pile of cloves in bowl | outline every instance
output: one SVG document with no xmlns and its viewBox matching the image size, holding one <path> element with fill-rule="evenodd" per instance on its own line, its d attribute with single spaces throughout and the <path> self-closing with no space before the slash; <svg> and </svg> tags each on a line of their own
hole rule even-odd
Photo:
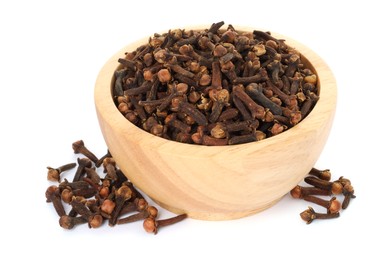
<svg viewBox="0 0 390 260">
<path fill-rule="evenodd" d="M 293 198 L 300 199 L 316 204 L 325 208 L 328 212 L 324 213 L 316 213 L 313 208 L 309 206 L 308 209 L 300 213 L 301 218 L 309 225 L 314 219 L 330 219 L 339 217 L 341 209 L 345 210 L 349 205 L 351 198 L 355 198 L 354 189 L 349 179 L 342 177 L 335 181 L 331 181 L 331 174 L 330 170 L 319 170 L 315 168 L 312 168 L 309 173 L 304 179 L 305 182 L 311 186 L 304 187 L 298 185 L 291 190 L 290 193 Z M 320 198 L 317 196 L 333 196 L 330 200 Z M 336 197 L 341 195 L 344 197 L 342 203 Z"/>
<path fill-rule="evenodd" d="M 56 168 L 48 167 L 47 178 L 49 181 L 58 182 L 60 185 L 52 185 L 47 188 L 46 193 L 46 201 L 52 203 L 56 212 L 59 216 L 59 225 L 65 229 L 71 229 L 78 225 L 87 223 L 90 228 L 97 228 L 101 226 L 106 222 L 111 226 L 119 225 L 139 221 L 143 221 L 143 226 L 146 232 L 157 234 L 159 228 L 165 226 L 176 223 L 186 218 L 187 214 L 183 214 L 167 219 L 157 219 L 158 213 L 158 209 L 147 202 L 145 198 L 134 186 L 116 165 L 115 161 L 112 157 L 109 152 L 99 159 L 89 150 L 85 146 L 83 141 L 79 140 L 72 144 L 73 149 L 75 154 L 83 154 L 85 157 L 77 159 L 77 163 L 70 163 Z M 77 166 L 72 180 L 70 181 L 65 178 L 61 181 L 61 174 L 76 167 Z M 102 178 L 97 171 L 98 167 L 103 167 L 104 176 Z M 64 211 L 67 205 L 71 208 L 68 212 Z"/>
<path fill-rule="evenodd" d="M 301 122 L 311 111 L 319 99 L 319 82 L 315 71 L 304 59 L 299 51 L 287 45 L 283 39 L 277 39 L 268 32 L 256 30 L 252 32 L 242 32 L 229 25 L 225 31 L 220 28 L 224 25 L 223 21 L 211 25 L 207 30 L 189 30 L 175 29 L 163 34 L 155 34 L 147 43 L 125 53 L 118 61 L 119 65 L 114 74 L 113 97 L 118 109 L 128 121 L 151 134 L 167 139 L 185 143 L 213 146 L 232 145 L 258 141 L 281 133 Z"/>
</svg>

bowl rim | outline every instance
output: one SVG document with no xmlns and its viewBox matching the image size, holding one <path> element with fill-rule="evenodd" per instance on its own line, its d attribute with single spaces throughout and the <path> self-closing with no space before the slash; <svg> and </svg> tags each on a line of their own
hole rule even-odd
<svg viewBox="0 0 390 260">
<path fill-rule="evenodd" d="M 119 66 L 118 58 L 123 57 L 126 52 L 133 51 L 138 47 L 148 42 L 149 36 L 144 37 L 129 44 L 122 48 L 109 59 L 100 70 L 96 80 L 94 93 L 95 107 L 98 113 L 103 113 L 109 116 L 104 119 L 124 134 L 130 138 L 144 143 L 140 144 L 151 149 L 160 149 L 165 146 L 170 148 L 165 151 L 171 153 L 176 151 L 171 147 L 175 146 L 179 147 L 178 151 L 182 152 L 184 147 L 188 151 L 188 155 L 197 154 L 206 157 L 219 152 L 227 152 L 239 149 L 249 149 L 254 146 L 259 146 L 265 149 L 272 144 L 286 141 L 296 135 L 302 135 L 307 131 L 311 131 L 315 127 L 322 127 L 321 120 L 315 120 L 318 115 L 325 115 L 330 113 L 334 113 L 333 109 L 336 105 L 337 97 L 337 92 L 336 81 L 329 67 L 321 57 L 308 47 L 292 38 L 286 36 L 275 32 L 271 32 L 272 36 L 278 39 L 284 39 L 287 45 L 296 49 L 312 66 L 316 72 L 319 82 L 319 100 L 311 111 L 303 120 L 293 127 L 275 136 L 269 137 L 263 140 L 241 144 L 221 146 L 210 146 L 182 143 L 156 136 L 138 127 L 127 120 L 119 111 L 115 105 L 112 95 L 114 72 Z M 246 26 L 235 26 L 236 31 L 247 31 L 260 30 L 263 28 L 257 28 Z M 183 29 L 187 30 L 203 30 L 209 26 L 188 26 Z M 227 30 L 223 28 L 220 30 Z"/>
</svg>

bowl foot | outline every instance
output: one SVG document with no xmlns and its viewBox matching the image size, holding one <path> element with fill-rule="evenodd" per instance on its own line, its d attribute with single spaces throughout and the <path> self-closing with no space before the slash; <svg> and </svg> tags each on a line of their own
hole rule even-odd
<svg viewBox="0 0 390 260">
<path fill-rule="evenodd" d="M 153 199 L 154 202 L 163 208 L 172 212 L 176 214 L 180 214 L 187 213 L 188 217 L 195 219 L 202 220 L 218 221 L 225 220 L 230 220 L 237 219 L 249 216 L 258 213 L 267 209 L 274 205 L 282 199 L 281 197 L 262 206 L 262 207 L 251 210 L 243 211 L 234 211 L 228 210 L 224 211 L 220 210 L 217 210 L 213 212 L 207 211 L 209 212 L 195 211 L 188 211 L 171 206 L 163 203 L 157 200 Z"/>
</svg>

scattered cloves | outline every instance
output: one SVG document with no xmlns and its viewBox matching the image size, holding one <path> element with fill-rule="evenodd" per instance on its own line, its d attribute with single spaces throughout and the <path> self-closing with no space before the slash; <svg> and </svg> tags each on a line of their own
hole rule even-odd
<svg viewBox="0 0 390 260">
<path fill-rule="evenodd" d="M 313 220 L 317 218 L 325 219 L 338 217 L 341 209 L 345 210 L 348 206 L 351 198 L 355 198 L 354 190 L 349 179 L 342 177 L 335 181 L 330 181 L 331 177 L 330 170 L 319 170 L 313 167 L 309 172 L 307 177 L 304 179 L 306 183 L 313 185 L 309 187 L 303 187 L 298 185 L 291 190 L 290 193 L 293 198 L 303 199 L 326 208 L 328 214 L 320 214 L 315 212 L 311 207 L 307 210 L 301 213 L 301 218 L 309 224 Z M 341 193 L 344 195 L 344 199 L 342 203 L 335 197 L 333 197 L 329 200 L 322 199 L 315 196 L 323 196 L 340 195 Z"/>
<path fill-rule="evenodd" d="M 290 192 L 290 193 L 293 198 L 302 199 L 306 196 L 312 195 L 329 196 L 331 195 L 331 192 L 327 190 L 321 189 L 314 187 L 304 187 L 297 185 L 297 186 L 293 188 Z"/>
</svg>

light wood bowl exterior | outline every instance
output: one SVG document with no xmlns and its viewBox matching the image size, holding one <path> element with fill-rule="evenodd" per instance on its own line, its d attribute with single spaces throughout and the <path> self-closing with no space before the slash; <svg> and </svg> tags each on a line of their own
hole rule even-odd
<svg viewBox="0 0 390 260">
<path fill-rule="evenodd" d="M 320 99 L 310 114 L 296 126 L 278 135 L 261 141 L 238 145 L 218 147 L 212 147 L 179 143 L 151 135 L 129 122 L 116 108 L 112 96 L 113 75 L 119 64 L 117 61 L 119 57 L 123 57 L 125 52 L 133 51 L 139 46 L 146 43 L 149 37 L 130 44 L 111 57 L 101 70 L 97 78 L 95 89 L 95 103 L 98 120 L 107 146 L 121 169 L 132 182 L 161 206 L 176 213 L 186 213 L 192 218 L 208 220 L 223 220 L 240 218 L 263 210 L 273 205 L 298 184 L 315 164 L 325 144 L 330 131 L 336 107 L 337 92 L 335 79 L 325 62 L 315 53 L 305 46 L 285 36 L 272 33 L 276 38 L 286 39 L 286 43 L 300 51 L 303 56 L 307 58 L 317 73 L 320 85 Z M 253 28 L 235 28 L 244 31 L 253 31 Z"/>
</svg>

